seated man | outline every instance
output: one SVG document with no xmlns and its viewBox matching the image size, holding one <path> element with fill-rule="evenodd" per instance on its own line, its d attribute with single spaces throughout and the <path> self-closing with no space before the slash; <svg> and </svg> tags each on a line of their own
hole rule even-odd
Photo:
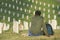
<svg viewBox="0 0 60 40">
<path fill-rule="evenodd" d="M 49 36 L 47 31 L 46 26 L 44 22 L 44 19 L 41 15 L 41 13 L 38 9 L 35 13 L 35 17 L 34 15 L 31 19 L 31 27 L 29 27 L 29 36 L 38 36 L 43 34 L 41 30 L 43 30 L 46 35 Z"/>
</svg>

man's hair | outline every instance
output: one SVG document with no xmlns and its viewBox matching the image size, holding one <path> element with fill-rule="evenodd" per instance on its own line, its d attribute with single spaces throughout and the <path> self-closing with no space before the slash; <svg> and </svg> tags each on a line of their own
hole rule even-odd
<svg viewBox="0 0 60 40">
<path fill-rule="evenodd" d="M 35 16 L 40 16 L 41 15 L 41 11 L 40 10 L 36 10 L 35 12 Z"/>
</svg>

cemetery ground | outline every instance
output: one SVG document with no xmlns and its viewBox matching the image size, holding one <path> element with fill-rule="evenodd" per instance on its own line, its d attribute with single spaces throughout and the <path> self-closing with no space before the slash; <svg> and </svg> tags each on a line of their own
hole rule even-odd
<svg viewBox="0 0 60 40">
<path fill-rule="evenodd" d="M 4 30 L 2 34 L 0 34 L 0 40 L 60 40 L 60 29 L 58 30 L 54 30 L 55 35 L 54 33 L 54 35 L 49 37 L 45 36 L 27 36 L 25 35 L 25 36 L 21 34 L 26 34 L 29 32 L 27 31 L 23 31 L 18 33 L 20 34 L 13 33 L 12 28 L 9 29 L 11 30 L 5 31 Z"/>
</svg>

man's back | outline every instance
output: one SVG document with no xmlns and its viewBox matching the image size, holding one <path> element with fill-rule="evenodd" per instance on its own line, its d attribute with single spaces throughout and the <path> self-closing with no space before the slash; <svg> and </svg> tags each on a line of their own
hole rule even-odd
<svg viewBox="0 0 60 40">
<path fill-rule="evenodd" d="M 43 19 L 44 21 L 43 17 L 39 16 L 34 17 L 36 16 L 32 17 L 31 24 L 31 26 L 30 31 L 35 34 L 37 34 L 41 32 L 41 30 L 43 23 Z"/>
<path fill-rule="evenodd" d="M 48 35 L 47 29 L 45 23 L 44 24 L 44 19 L 41 15 L 41 11 L 37 10 L 36 12 L 35 10 L 35 16 L 31 18 L 31 27 L 29 29 L 29 33 L 33 35 L 33 34 L 37 35 L 38 33 L 40 36 L 41 32 L 41 28 L 42 28 L 45 34 Z"/>
</svg>

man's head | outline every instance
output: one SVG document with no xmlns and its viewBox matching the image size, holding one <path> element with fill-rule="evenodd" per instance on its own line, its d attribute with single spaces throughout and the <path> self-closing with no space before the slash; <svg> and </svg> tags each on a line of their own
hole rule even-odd
<svg viewBox="0 0 60 40">
<path fill-rule="evenodd" d="M 35 16 L 40 16 L 41 15 L 41 11 L 40 10 L 36 10 L 38 11 L 35 11 Z"/>
</svg>

